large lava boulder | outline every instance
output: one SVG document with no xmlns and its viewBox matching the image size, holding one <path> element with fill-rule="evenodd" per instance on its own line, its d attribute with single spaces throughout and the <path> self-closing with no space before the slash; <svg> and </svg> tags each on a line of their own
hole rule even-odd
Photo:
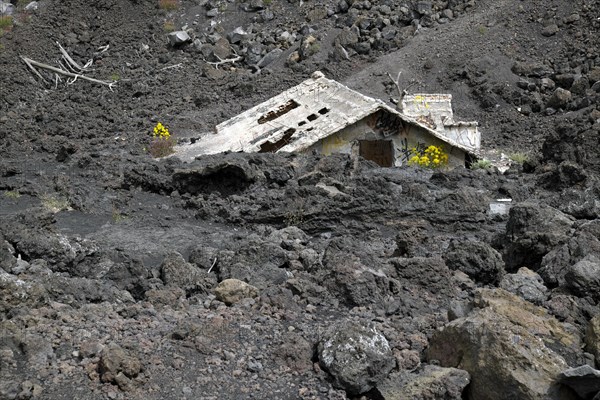
<svg viewBox="0 0 600 400">
<path fill-rule="evenodd" d="M 385 400 L 402 400 L 406 399 L 417 400 L 430 400 L 434 399 L 455 400 L 462 400 L 465 387 L 470 383 L 470 374 L 466 371 L 454 368 L 447 368 L 431 365 L 426 365 L 421 371 L 402 371 L 398 373 L 391 374 L 382 384 L 378 385 L 377 389 Z"/>
<path fill-rule="evenodd" d="M 504 255 L 507 270 L 511 272 L 523 266 L 536 271 L 540 266 L 543 257 L 552 250 L 566 241 L 574 221 L 571 217 L 551 207 L 533 203 L 521 203 L 512 207 L 510 211 L 506 229 Z"/>
<path fill-rule="evenodd" d="M 562 400 L 571 399 L 568 389 L 564 388 L 557 383 L 558 374 L 568 368 L 568 360 L 573 363 L 582 362 L 578 333 L 572 332 L 543 309 L 501 289 L 483 289 L 477 293 L 474 305 L 478 308 L 466 317 L 456 319 L 433 335 L 426 355 L 430 361 L 438 360 L 442 366 L 464 369 L 471 375 L 471 383 L 468 390 L 468 398 L 482 400 L 521 399 L 549 399 Z"/>
<path fill-rule="evenodd" d="M 346 391 L 351 395 L 358 395 L 369 391 L 386 378 L 395 365 L 395 360 L 389 344 L 385 336 L 381 333 L 371 324 L 364 325 L 351 321 L 344 321 L 330 327 L 322 334 L 318 347 L 318 353 L 320 365 L 333 376 L 335 386 Z"/>
<path fill-rule="evenodd" d="M 486 243 L 482 242 L 461 241 L 453 240 L 450 244 L 444 258 L 446 263 L 451 270 L 460 270 L 466 274 L 475 281 L 484 284 L 496 284 L 501 280 L 504 273 L 504 264 L 501 254 Z"/>
</svg>

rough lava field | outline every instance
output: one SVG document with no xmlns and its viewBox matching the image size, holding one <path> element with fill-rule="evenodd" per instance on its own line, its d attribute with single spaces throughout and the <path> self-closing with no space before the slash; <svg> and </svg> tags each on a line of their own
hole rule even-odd
<svg viewBox="0 0 600 400">
<path fill-rule="evenodd" d="M 97 0 L 93 1 L 43 0 L 36 3 L 0 1 L 0 122 L 0 399 L 179 399 L 574 400 L 600 399 L 600 155 L 600 0 L 372 0 Z M 382 168 L 367 160 L 356 162 L 345 155 L 275 154 L 226 154 L 201 157 L 189 164 L 174 158 L 154 159 L 147 153 L 153 127 L 162 121 L 181 145 L 210 133 L 214 126 L 304 80 L 317 70 L 364 94 L 392 103 L 399 95 L 388 73 L 410 92 L 452 93 L 456 116 L 481 123 L 483 155 L 511 166 L 506 170 L 495 167 L 433 171 L 416 167 Z M 39 68 L 37 77 L 21 57 L 60 68 L 60 45 L 79 66 L 91 62 L 83 76 L 107 83 L 61 77 Z M 173 43 L 168 32 L 183 30 L 190 36 L 186 43 Z"/>
</svg>

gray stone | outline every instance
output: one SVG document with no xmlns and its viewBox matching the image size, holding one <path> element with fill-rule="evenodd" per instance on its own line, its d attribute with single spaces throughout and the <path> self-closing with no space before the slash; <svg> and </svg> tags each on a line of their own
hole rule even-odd
<svg viewBox="0 0 600 400">
<path fill-rule="evenodd" d="M 218 59 L 222 60 L 228 58 L 232 53 L 232 49 L 230 44 L 226 38 L 220 37 L 216 42 L 212 51 L 212 56 Z"/>
<path fill-rule="evenodd" d="M 588 365 L 584 365 L 576 368 L 571 368 L 560 373 L 558 377 L 559 382 L 572 388 L 577 394 L 583 398 L 590 398 L 600 392 L 600 371 L 595 369 Z"/>
<path fill-rule="evenodd" d="M 566 275 L 571 269 L 571 267 L 587 256 L 595 255 L 597 259 L 600 255 L 600 241 L 594 235 L 587 232 L 579 232 L 561 246 L 554 249 L 547 254 L 542 260 L 541 267 L 538 271 L 540 275 L 548 285 L 566 287 L 567 285 Z"/>
<path fill-rule="evenodd" d="M 560 29 L 559 28 L 556 24 L 550 24 L 542 29 L 542 35 L 548 37 L 552 36 L 559 32 Z"/>
<path fill-rule="evenodd" d="M 466 371 L 454 368 L 447 368 L 431 365 L 426 365 L 422 371 L 416 372 L 402 371 L 399 373 L 391 374 L 387 379 L 377 386 L 377 389 L 381 394 L 384 400 L 431 400 L 435 399 L 456 400 L 461 400 L 463 397 L 463 392 L 465 388 L 470 382 L 470 374 Z"/>
<path fill-rule="evenodd" d="M 557 246 L 567 241 L 567 234 L 573 224 L 573 219 L 558 210 L 548 206 L 531 203 L 521 203 L 513 206 L 509 213 L 509 219 L 507 223 L 505 236 L 506 242 L 504 258 L 507 270 L 512 271 L 525 266 L 535 271 L 539 268 L 543 257 Z"/>
<path fill-rule="evenodd" d="M 600 82 L 600 66 L 596 66 L 596 67 L 591 68 L 587 75 L 588 78 L 591 84 L 593 84 L 599 82 Z"/>
<path fill-rule="evenodd" d="M 115 343 L 111 343 L 103 350 L 98 367 L 100 373 L 100 377 L 103 382 L 115 383 L 123 390 L 128 390 L 131 386 L 131 379 L 136 377 L 141 371 L 141 363 L 138 358 L 127 352 Z"/>
<path fill-rule="evenodd" d="M 336 11 L 341 13 L 346 12 L 348 11 L 349 7 L 348 3 L 344 0 L 339 0 L 336 6 Z"/>
<path fill-rule="evenodd" d="M 520 268 L 516 274 L 509 274 L 504 276 L 499 286 L 503 289 L 515 294 L 522 298 L 535 304 L 540 305 L 547 299 L 547 289 L 544 285 L 541 276 L 533 271 L 525 267 Z"/>
<path fill-rule="evenodd" d="M 255 287 L 237 279 L 225 279 L 213 290 L 217 299 L 228 305 L 234 304 L 245 298 L 253 298 L 259 296 L 259 290 Z"/>
<path fill-rule="evenodd" d="M 39 6 L 37 1 L 33 1 L 31 2 L 25 6 L 25 10 L 28 11 L 35 11 L 37 10 Z"/>
<path fill-rule="evenodd" d="M 333 325 L 322 334 L 318 346 L 318 353 L 320 365 L 332 375 L 336 387 L 346 390 L 351 395 L 358 395 L 369 391 L 385 378 L 395 366 L 395 360 L 387 339 L 371 324 L 363 325 L 348 321 Z"/>
<path fill-rule="evenodd" d="M 549 99 L 547 103 L 547 107 L 558 109 L 564 109 L 572 98 L 572 95 L 570 91 L 562 88 L 557 88 Z"/>
<path fill-rule="evenodd" d="M 560 87 L 569 89 L 573 84 L 576 78 L 575 74 L 567 73 L 565 74 L 560 74 L 556 75 L 554 79 Z"/>
<path fill-rule="evenodd" d="M 444 256 L 446 263 L 451 270 L 459 270 L 465 273 L 471 278 L 476 281 L 485 284 L 498 284 L 504 273 L 504 263 L 500 254 L 489 245 L 483 242 L 477 242 L 453 240 L 450 244 L 448 250 Z"/>
<path fill-rule="evenodd" d="M 229 42 L 233 44 L 239 43 L 244 40 L 250 37 L 250 33 L 246 31 L 241 27 L 236 27 L 228 36 Z"/>
<path fill-rule="evenodd" d="M 600 300 L 600 260 L 594 255 L 588 255 L 569 268 L 565 276 L 566 283 L 571 292 L 581 297 L 590 296 L 596 300 Z"/>
<path fill-rule="evenodd" d="M 513 65 L 512 70 L 517 75 L 532 77 L 537 77 L 541 78 L 553 73 L 553 69 L 543 63 L 531 62 L 517 62 Z"/>
<path fill-rule="evenodd" d="M 0 268 L 0 316 L 13 309 L 19 307 L 37 308 L 47 303 L 48 297 L 46 289 L 43 285 L 22 280 L 13 275 L 7 273 Z"/>
<path fill-rule="evenodd" d="M 595 315 L 590 321 L 586 330 L 585 341 L 586 349 L 589 353 L 593 354 L 596 360 L 600 360 L 600 315 Z"/>
<path fill-rule="evenodd" d="M 433 6 L 431 1 L 419 1 L 416 6 L 416 10 L 419 14 L 424 15 L 431 15 L 432 13 L 432 6 Z"/>
<path fill-rule="evenodd" d="M 186 31 L 177 31 L 173 32 L 171 32 L 168 36 L 170 45 L 174 47 L 177 46 L 183 45 L 183 44 L 191 42 L 191 39 L 189 35 Z"/>
<path fill-rule="evenodd" d="M 258 61 L 257 65 L 259 68 L 263 68 L 267 66 L 279 58 L 283 52 L 283 50 L 278 48 L 275 48 L 269 52 L 263 57 Z"/>
<path fill-rule="evenodd" d="M 213 9 L 208 10 L 205 15 L 210 18 L 216 17 L 219 13 L 219 10 L 217 8 L 213 8 Z"/>
<path fill-rule="evenodd" d="M 573 23 L 579 21 L 581 17 L 580 18 L 580 14 L 576 13 L 574 13 L 569 16 L 569 17 L 566 18 L 566 22 L 569 23 Z"/>
<path fill-rule="evenodd" d="M 161 266 L 161 278 L 165 285 L 169 287 L 175 287 L 180 288 L 187 292 L 201 293 L 208 293 L 210 288 L 216 283 L 216 279 L 213 275 L 209 275 L 207 271 L 201 269 L 185 261 L 179 253 L 170 253 L 165 258 Z"/>
<path fill-rule="evenodd" d="M 576 79 L 570 89 L 571 92 L 577 95 L 585 95 L 586 91 L 590 88 L 590 83 L 588 78 L 584 76 L 581 76 Z"/>
<path fill-rule="evenodd" d="M 13 15 L 15 11 L 15 7 L 13 4 L 9 3 L 0 2 L 0 15 L 8 16 Z"/>
<path fill-rule="evenodd" d="M 260 19 L 263 20 L 260 22 L 267 22 L 273 20 L 275 17 L 274 13 L 271 10 L 267 9 L 265 10 L 259 12 Z"/>
<path fill-rule="evenodd" d="M 387 40 L 393 40 L 395 37 L 397 33 L 397 30 L 392 26 L 385 26 L 381 32 L 382 37 Z"/>
</svg>

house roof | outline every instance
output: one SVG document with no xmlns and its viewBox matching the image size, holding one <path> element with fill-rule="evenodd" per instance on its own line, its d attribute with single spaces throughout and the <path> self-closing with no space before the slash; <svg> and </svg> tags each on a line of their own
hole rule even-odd
<svg viewBox="0 0 600 400">
<path fill-rule="evenodd" d="M 380 110 L 384 110 L 397 116 L 406 123 L 418 126 L 435 137 L 467 152 L 473 152 L 475 149 L 460 144 L 446 137 L 441 133 L 410 117 L 400 113 L 380 100 L 365 96 L 333 80 L 327 78 L 320 72 L 314 72 L 311 78 L 252 108 L 216 126 L 216 132 L 202 137 L 192 145 L 180 146 L 177 150 L 177 156 L 183 159 L 192 159 L 200 155 L 228 152 L 295 152 L 304 150 L 320 140 L 331 135 L 352 124 Z"/>
</svg>

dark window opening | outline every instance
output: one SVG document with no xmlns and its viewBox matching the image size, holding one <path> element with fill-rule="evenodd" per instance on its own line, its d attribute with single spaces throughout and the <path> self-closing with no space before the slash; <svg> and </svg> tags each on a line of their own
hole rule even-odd
<svg viewBox="0 0 600 400">
<path fill-rule="evenodd" d="M 305 130 L 308 132 L 311 131 L 315 128 L 313 127 L 311 127 Z"/>
<path fill-rule="evenodd" d="M 302 126 L 306 124 L 308 122 L 304 121 L 300 121 L 298 124 L 298 126 Z"/>
<path fill-rule="evenodd" d="M 315 114 L 312 114 L 308 116 L 307 119 L 309 121 L 313 121 L 317 119 L 319 117 Z"/>
<path fill-rule="evenodd" d="M 325 107 L 325 108 L 320 109 L 318 112 L 319 114 L 323 115 L 327 114 L 330 110 L 329 109 Z"/>
<path fill-rule="evenodd" d="M 284 104 L 280 106 L 275 110 L 269 112 L 258 119 L 258 123 L 261 124 L 274 120 L 296 108 L 299 107 L 299 103 L 293 100 L 290 100 Z"/>
<path fill-rule="evenodd" d="M 296 131 L 294 128 L 288 128 L 284 133 L 281 139 L 275 142 L 271 142 L 267 141 L 260 145 L 259 153 L 276 152 L 283 147 L 289 143 L 292 136 Z"/>
<path fill-rule="evenodd" d="M 393 167 L 393 146 L 391 141 L 381 140 L 363 140 L 359 142 L 359 155 L 365 159 L 372 161 L 383 167 Z"/>
</svg>

